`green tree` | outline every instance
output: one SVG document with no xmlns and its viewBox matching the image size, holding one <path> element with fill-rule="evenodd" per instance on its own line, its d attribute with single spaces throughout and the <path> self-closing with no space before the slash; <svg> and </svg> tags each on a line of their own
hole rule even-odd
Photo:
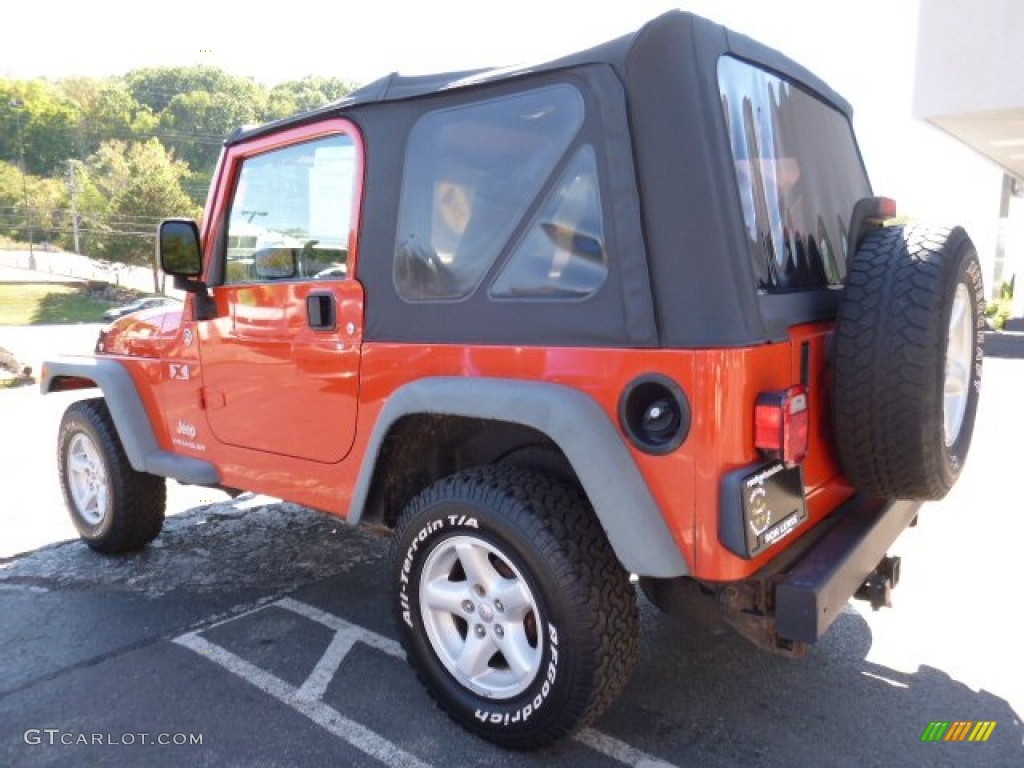
<svg viewBox="0 0 1024 768">
<path fill-rule="evenodd" d="M 65 228 L 70 226 L 70 214 L 67 191 L 62 178 L 45 178 L 29 175 L 23 177 L 19 168 L 8 163 L 0 162 L 0 234 L 23 243 L 29 242 L 29 230 L 32 230 L 32 241 L 38 244 L 43 242 L 63 244 Z"/>
<path fill-rule="evenodd" d="M 86 157 L 96 151 L 102 142 L 115 139 L 128 140 L 152 135 L 157 126 L 158 120 L 149 107 L 136 101 L 131 91 L 122 78 L 71 78 L 60 81 L 60 85 L 66 94 L 78 108 L 79 118 L 74 130 L 77 157 Z"/>
<path fill-rule="evenodd" d="M 63 244 L 65 231 L 70 229 L 70 210 L 68 206 L 68 193 L 63 178 L 58 175 L 48 178 L 28 177 L 29 202 L 31 207 L 31 216 L 30 223 L 33 229 L 33 241 L 37 243 Z"/>
<path fill-rule="evenodd" d="M 257 122 L 259 104 L 254 104 L 237 94 L 217 92 L 196 91 L 175 96 L 160 114 L 160 135 L 165 144 L 197 173 L 208 175 L 212 172 L 225 138 L 239 126 Z"/>
<path fill-rule="evenodd" d="M 74 218 L 77 214 L 82 253 L 130 263 L 151 263 L 153 233 L 158 219 L 173 214 L 197 215 L 224 139 L 238 127 L 314 109 L 346 96 L 354 85 L 338 78 L 312 77 L 283 83 L 269 89 L 248 78 L 232 76 L 213 66 L 139 69 L 122 77 L 97 78 L 75 77 L 57 81 L 0 79 L 0 233 L 25 242 L 31 220 L 36 241 L 58 242 L 66 248 L 73 247 Z M 73 204 L 67 171 L 75 166 L 75 198 Z"/>
<path fill-rule="evenodd" d="M 248 100 L 257 110 L 261 110 L 266 97 L 266 90 L 252 79 L 230 75 L 216 67 L 198 66 L 194 67 L 149 68 L 132 71 L 126 75 L 125 80 L 136 101 L 149 107 L 154 114 L 159 114 L 168 107 L 175 96 L 197 92 L 225 94 L 241 100 Z"/>
<path fill-rule="evenodd" d="M 23 150 L 26 171 L 32 174 L 46 176 L 74 154 L 74 127 L 79 119 L 76 106 L 57 85 L 44 80 L 26 81 L 0 80 L 0 160 L 19 165 Z"/>
<path fill-rule="evenodd" d="M 207 189 L 204 181 L 212 172 L 225 138 L 239 126 L 261 121 L 266 111 L 267 90 L 251 79 L 230 75 L 215 67 L 144 68 L 130 73 L 124 78 L 134 99 L 149 108 L 157 121 L 155 133 L 174 154 L 189 165 L 195 177 L 187 186 L 194 200 L 201 201 Z"/>
<path fill-rule="evenodd" d="M 26 222 L 24 203 L 23 178 L 19 167 L 8 162 L 0 161 L 0 235 L 14 239 L 21 239 L 21 232 Z"/>
<path fill-rule="evenodd" d="M 343 98 L 354 90 L 355 86 L 352 82 L 332 77 L 308 77 L 300 80 L 284 82 L 275 86 L 270 90 L 267 101 L 267 109 L 262 118 L 266 120 L 279 119 L 300 112 L 312 110 Z"/>
<path fill-rule="evenodd" d="M 104 143 L 86 164 L 83 182 L 108 202 L 97 221 L 89 221 L 90 229 L 95 231 L 97 255 L 112 261 L 153 267 L 154 291 L 159 291 L 158 273 L 154 258 L 156 225 L 162 218 L 174 216 L 197 217 L 202 213 L 182 188 L 182 181 L 189 175 L 187 166 L 174 158 L 156 138 L 143 142 L 126 143 L 117 141 Z"/>
<path fill-rule="evenodd" d="M 75 202 L 74 206 L 79 225 L 79 249 L 81 253 L 91 256 L 104 256 L 105 237 L 108 229 L 105 223 L 110 194 L 104 192 L 96 183 L 95 167 L 91 163 L 98 153 L 109 147 L 102 145 L 88 161 L 72 161 L 74 166 Z M 62 246 L 67 249 L 74 249 L 73 225 L 69 211 L 68 223 L 63 233 Z M 71 209 L 70 188 L 68 194 L 68 208 Z M 124 175 L 126 184 L 127 169 Z"/>
</svg>

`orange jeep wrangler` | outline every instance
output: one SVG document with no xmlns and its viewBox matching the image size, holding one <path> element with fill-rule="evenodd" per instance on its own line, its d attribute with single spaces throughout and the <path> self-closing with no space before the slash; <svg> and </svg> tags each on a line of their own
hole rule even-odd
<svg viewBox="0 0 1024 768">
<path fill-rule="evenodd" d="M 540 66 L 417 77 L 388 76 L 327 107 L 230 136 L 211 184 L 204 222 L 166 220 L 159 230 L 159 263 L 188 296 L 183 311 L 160 309 L 121 318 L 101 334 L 94 357 L 51 360 L 43 369 L 43 392 L 98 386 L 103 396 L 71 405 L 59 432 L 59 472 L 67 504 L 84 541 L 104 554 L 142 547 L 161 531 L 167 476 L 186 483 L 263 493 L 393 531 L 388 589 L 407 658 L 440 706 L 465 728 L 502 746 L 525 749 L 550 744 L 597 718 L 623 689 L 637 658 L 639 626 L 633 581 L 664 610 L 684 610 L 703 600 L 758 646 L 796 656 L 821 637 L 852 595 L 886 606 L 900 566 L 886 551 L 926 501 L 946 495 L 962 469 L 974 427 L 981 371 L 983 286 L 976 252 L 964 230 L 893 224 L 895 205 L 872 192 L 851 126 L 851 107 L 819 79 L 773 50 L 695 16 L 675 11 L 618 40 Z"/>
</svg>

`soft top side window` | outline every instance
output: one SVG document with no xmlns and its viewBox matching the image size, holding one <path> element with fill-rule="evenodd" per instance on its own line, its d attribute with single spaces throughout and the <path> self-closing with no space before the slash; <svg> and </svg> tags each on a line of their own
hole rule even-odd
<svg viewBox="0 0 1024 768">
<path fill-rule="evenodd" d="M 225 282 L 229 284 L 304 279 L 339 279 L 347 276 L 352 204 L 356 180 L 356 148 L 350 136 L 338 134 L 254 155 L 243 161 L 228 215 Z"/>
<path fill-rule="evenodd" d="M 522 240 L 511 255 L 491 287 L 490 296 L 501 299 L 584 299 L 595 293 L 605 282 L 608 272 L 597 163 L 593 147 L 586 144 L 578 150 L 534 218 Z"/>
<path fill-rule="evenodd" d="M 407 301 L 459 300 L 473 293 L 498 257 L 583 124 L 584 110 L 582 98 L 574 86 L 562 84 L 430 113 L 420 119 L 410 133 L 403 179 L 394 265 L 394 282 L 399 295 Z"/>
<path fill-rule="evenodd" d="M 758 288 L 769 293 L 838 286 L 845 280 L 847 223 L 857 201 L 871 194 L 849 120 L 842 112 L 780 76 L 729 56 L 720 58 L 718 68 L 719 87 L 746 230 Z"/>
</svg>

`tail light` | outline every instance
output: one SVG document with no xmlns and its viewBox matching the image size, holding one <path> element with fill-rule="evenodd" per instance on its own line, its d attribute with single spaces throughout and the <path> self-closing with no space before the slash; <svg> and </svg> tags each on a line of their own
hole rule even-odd
<svg viewBox="0 0 1024 768">
<path fill-rule="evenodd" d="M 806 389 L 802 386 L 795 386 L 785 390 L 759 393 L 755 408 L 755 445 L 767 458 L 781 462 L 789 468 L 799 464 L 806 458 L 808 438 L 808 406 Z"/>
</svg>

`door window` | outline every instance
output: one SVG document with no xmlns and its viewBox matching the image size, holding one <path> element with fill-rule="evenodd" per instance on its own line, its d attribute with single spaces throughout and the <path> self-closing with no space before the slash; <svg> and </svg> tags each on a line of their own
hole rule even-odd
<svg viewBox="0 0 1024 768">
<path fill-rule="evenodd" d="M 339 134 L 249 157 L 243 161 L 228 216 L 225 280 L 226 284 L 318 279 L 339 279 L 347 276 L 353 197 L 356 180 L 356 149 L 351 137 Z"/>
</svg>

